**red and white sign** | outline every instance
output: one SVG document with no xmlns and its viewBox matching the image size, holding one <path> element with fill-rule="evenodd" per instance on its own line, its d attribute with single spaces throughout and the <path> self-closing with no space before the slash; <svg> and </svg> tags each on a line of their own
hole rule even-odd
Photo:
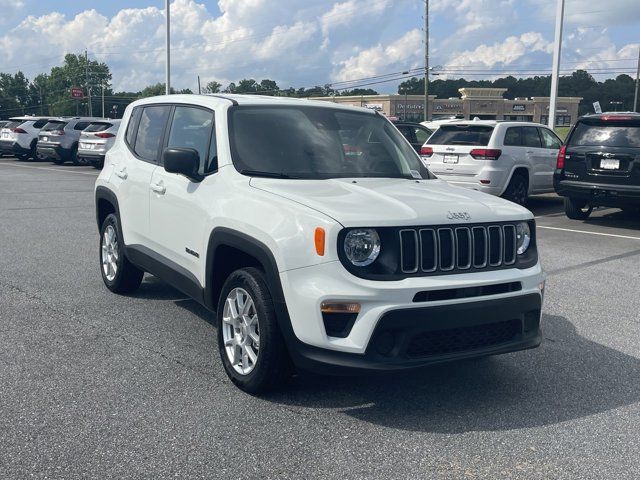
<svg viewBox="0 0 640 480">
<path fill-rule="evenodd" d="M 84 93 L 82 88 L 71 88 L 70 93 L 71 97 L 74 98 L 79 99 L 83 99 L 84 97 Z"/>
</svg>

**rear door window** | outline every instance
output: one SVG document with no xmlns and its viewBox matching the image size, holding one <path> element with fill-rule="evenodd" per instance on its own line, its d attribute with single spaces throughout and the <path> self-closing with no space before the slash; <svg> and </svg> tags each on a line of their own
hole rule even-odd
<svg viewBox="0 0 640 480">
<path fill-rule="evenodd" d="M 568 141 L 568 145 L 581 146 L 600 146 L 623 147 L 640 148 L 640 119 L 635 121 L 604 121 L 578 122 Z"/>
<path fill-rule="evenodd" d="M 522 127 L 509 127 L 506 131 L 504 140 L 503 144 L 506 146 L 523 146 L 522 131 Z"/>
<path fill-rule="evenodd" d="M 526 147 L 538 148 L 542 148 L 542 146 L 537 127 L 522 127 L 523 143 Z"/>
<path fill-rule="evenodd" d="M 148 161 L 157 162 L 165 130 L 171 107 L 162 105 L 144 107 L 140 119 L 134 147 L 134 152 L 143 159 Z"/>
<path fill-rule="evenodd" d="M 425 128 L 415 127 L 415 134 L 417 141 L 417 143 L 424 144 L 428 139 L 432 133 L 431 131 Z"/>
<path fill-rule="evenodd" d="M 494 127 L 485 125 L 466 125 L 443 125 L 438 128 L 428 140 L 428 144 L 441 145 L 458 145 L 481 146 L 488 146 Z"/>
<path fill-rule="evenodd" d="M 34 122 L 33 127 L 37 129 L 39 129 L 43 128 L 46 123 L 47 125 L 48 120 L 46 119 L 42 119 Z"/>
<path fill-rule="evenodd" d="M 138 132 L 136 136 L 136 142 L 133 151 L 139 156 L 145 160 L 153 162 L 157 162 L 164 135 L 164 131 L 171 111 L 171 107 L 164 105 L 155 105 L 142 108 L 142 113 L 138 127 Z"/>
<path fill-rule="evenodd" d="M 539 128 L 540 136 L 541 134 L 542 144 L 543 148 L 552 149 L 558 149 L 562 146 L 562 141 L 553 133 L 549 130 L 544 128 Z"/>
<path fill-rule="evenodd" d="M 200 166 L 199 173 L 203 174 L 208 173 L 209 167 L 212 163 L 209 157 L 209 146 L 214 125 L 214 115 L 213 111 L 192 107 L 177 106 L 172 120 L 167 147 L 188 148 L 194 149 L 198 152 L 200 160 Z"/>
<path fill-rule="evenodd" d="M 126 143 L 132 148 L 133 148 L 138 125 L 140 117 L 142 112 L 142 108 L 138 107 L 139 108 L 134 108 L 132 113 L 131 113 L 129 121 L 127 126 L 126 137 Z"/>
</svg>

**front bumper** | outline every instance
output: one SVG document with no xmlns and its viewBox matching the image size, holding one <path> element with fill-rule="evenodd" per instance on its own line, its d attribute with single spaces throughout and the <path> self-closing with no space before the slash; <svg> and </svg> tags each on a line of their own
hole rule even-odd
<svg viewBox="0 0 640 480">
<path fill-rule="evenodd" d="M 617 206 L 640 205 L 640 185 L 622 185 L 602 183 L 584 182 L 572 180 L 565 180 L 557 175 L 554 178 L 554 187 L 557 194 L 561 196 L 584 200 L 594 206 Z"/>
<path fill-rule="evenodd" d="M 350 370 L 393 370 L 417 367 L 457 359 L 497 354 L 534 347 L 540 343 L 539 323 L 542 303 L 542 293 L 539 286 L 545 279 L 539 264 L 526 270 L 513 269 L 441 276 L 408 278 L 400 281 L 373 281 L 360 279 L 348 274 L 337 261 L 317 266 L 280 273 L 291 332 L 285 332 L 293 360 L 300 368 L 328 373 L 346 373 Z M 328 337 L 320 308 L 321 302 L 329 300 L 359 302 L 361 310 L 345 338 Z M 493 295 L 437 301 L 415 301 L 417 293 L 455 288 L 461 289 L 509 283 L 519 283 L 519 290 Z"/>
</svg>

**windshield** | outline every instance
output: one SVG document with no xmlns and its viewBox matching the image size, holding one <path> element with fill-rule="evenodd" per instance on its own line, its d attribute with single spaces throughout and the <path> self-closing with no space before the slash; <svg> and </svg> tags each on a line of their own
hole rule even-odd
<svg viewBox="0 0 640 480">
<path fill-rule="evenodd" d="M 427 144 L 440 145 L 458 145 L 481 146 L 488 146 L 494 127 L 490 126 L 460 124 L 453 124 L 451 125 L 441 125 L 428 139 Z"/>
<path fill-rule="evenodd" d="M 229 119 L 230 140 L 234 165 L 238 171 L 247 175 L 313 179 L 362 177 L 383 177 L 421 179 L 433 178 L 426 169 L 413 149 L 391 123 L 377 114 L 354 112 L 331 108 L 308 106 L 239 106 L 231 109 Z"/>
<path fill-rule="evenodd" d="M 634 123 L 630 122 L 603 123 L 591 124 L 584 122 L 579 122 L 571 136 L 568 144 L 576 146 L 601 146 L 624 147 L 640 148 L 640 120 Z"/>
</svg>

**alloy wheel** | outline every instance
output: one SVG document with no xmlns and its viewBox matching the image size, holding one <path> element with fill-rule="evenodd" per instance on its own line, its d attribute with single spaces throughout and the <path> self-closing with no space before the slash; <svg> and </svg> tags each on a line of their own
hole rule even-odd
<svg viewBox="0 0 640 480">
<path fill-rule="evenodd" d="M 222 321 L 224 346 L 227 358 L 236 372 L 242 375 L 247 375 L 252 372 L 258 359 L 260 344 L 258 317 L 254 301 L 247 291 L 241 288 L 235 288 L 229 292 L 225 301 Z"/>
<path fill-rule="evenodd" d="M 112 225 L 108 225 L 105 229 L 103 234 L 101 250 L 102 266 L 106 279 L 110 282 L 114 280 L 116 276 L 118 268 L 119 249 L 116 232 Z"/>
</svg>

